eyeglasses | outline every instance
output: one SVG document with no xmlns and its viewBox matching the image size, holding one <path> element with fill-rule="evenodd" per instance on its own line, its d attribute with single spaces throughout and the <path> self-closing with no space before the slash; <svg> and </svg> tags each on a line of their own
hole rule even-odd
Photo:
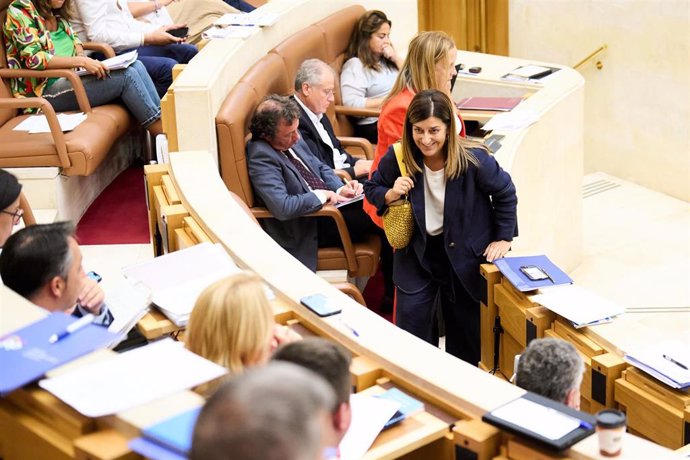
<svg viewBox="0 0 690 460">
<path fill-rule="evenodd" d="M 4 210 L 0 210 L 1 213 L 10 214 L 13 218 L 13 222 L 15 225 L 18 224 L 24 213 L 23 209 L 20 208 L 13 212 L 12 212 Z"/>
</svg>

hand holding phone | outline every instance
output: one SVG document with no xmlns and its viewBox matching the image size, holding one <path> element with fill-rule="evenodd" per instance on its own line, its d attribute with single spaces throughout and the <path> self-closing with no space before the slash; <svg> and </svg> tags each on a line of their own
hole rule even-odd
<svg viewBox="0 0 690 460">
<path fill-rule="evenodd" d="M 342 309 L 336 306 L 323 294 L 315 294 L 313 295 L 304 297 L 300 299 L 301 303 L 322 318 L 340 313 Z"/>
<path fill-rule="evenodd" d="M 181 27 L 181 28 L 166 30 L 169 34 L 179 38 L 184 38 L 188 36 L 189 27 Z"/>
</svg>

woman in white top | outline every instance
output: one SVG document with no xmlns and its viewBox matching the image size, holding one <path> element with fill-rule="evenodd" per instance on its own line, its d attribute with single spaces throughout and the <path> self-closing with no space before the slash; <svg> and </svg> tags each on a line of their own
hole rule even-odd
<svg viewBox="0 0 690 460">
<path fill-rule="evenodd" d="M 394 49 L 390 40 L 391 22 L 381 10 L 371 10 L 362 15 L 353 31 L 346 55 L 346 61 L 341 72 L 341 92 L 344 105 L 360 108 L 380 108 L 386 96 L 394 84 L 398 71 L 403 62 Z M 364 137 L 373 143 L 377 143 L 377 117 L 372 117 L 358 118 L 355 128 L 355 136 Z"/>
</svg>

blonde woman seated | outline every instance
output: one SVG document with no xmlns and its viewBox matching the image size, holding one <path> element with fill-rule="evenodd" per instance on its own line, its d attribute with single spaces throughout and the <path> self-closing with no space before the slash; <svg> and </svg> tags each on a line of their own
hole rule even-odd
<svg viewBox="0 0 690 460">
<path fill-rule="evenodd" d="M 200 295 L 191 314 L 187 330 L 186 346 L 191 351 L 230 370 L 230 375 L 240 374 L 246 368 L 264 364 L 269 360 L 274 350 L 282 344 L 301 339 L 301 336 L 287 327 L 275 323 L 272 308 L 266 296 L 264 284 L 261 278 L 254 274 L 243 272 L 218 281 L 206 288 Z"/>
</svg>

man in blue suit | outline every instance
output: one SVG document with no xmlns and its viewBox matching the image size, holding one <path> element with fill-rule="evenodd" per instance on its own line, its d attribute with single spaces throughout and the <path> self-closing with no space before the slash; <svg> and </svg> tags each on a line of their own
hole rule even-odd
<svg viewBox="0 0 690 460">
<path fill-rule="evenodd" d="M 354 180 L 343 183 L 328 165 L 319 160 L 299 136 L 299 106 L 290 98 L 277 95 L 269 95 L 258 106 L 250 124 L 252 139 L 247 146 L 248 167 L 250 179 L 260 205 L 266 206 L 275 218 L 261 220 L 261 224 L 265 231 L 288 252 L 312 270 L 317 270 L 317 248 L 342 245 L 334 221 L 328 218 L 309 218 L 303 217 L 328 205 L 334 205 L 362 194 L 362 185 Z M 374 231 L 372 223 L 363 212 L 360 202 L 340 208 L 354 242 Z"/>
</svg>

